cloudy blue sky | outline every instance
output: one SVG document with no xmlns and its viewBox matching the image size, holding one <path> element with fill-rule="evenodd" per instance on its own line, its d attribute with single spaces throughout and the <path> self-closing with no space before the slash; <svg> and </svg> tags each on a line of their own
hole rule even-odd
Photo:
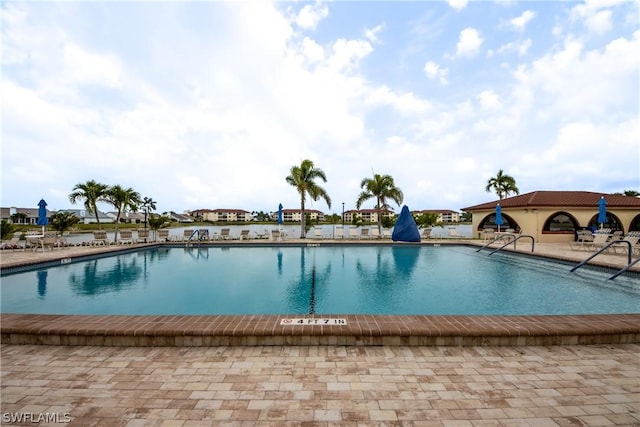
<svg viewBox="0 0 640 427">
<path fill-rule="evenodd" d="M 601 192 L 640 191 L 639 99 L 640 43 L 638 1 L 537 2 L 452 0 L 403 2 L 223 2 L 126 2 L 2 2 L 2 189 L 1 206 L 33 207 L 44 197 L 51 209 L 71 208 L 67 197 L 76 183 L 91 180 L 130 187 L 157 201 L 158 211 L 181 211 L 200 208 L 232 208 L 273 211 L 281 201 L 285 207 L 299 207 L 299 196 L 285 181 L 291 166 L 308 157 L 327 173 L 328 182 L 324 186 L 334 202 L 330 210 L 321 199 L 309 207 L 330 213 L 354 207 L 361 179 L 376 173 L 393 175 L 411 209 L 459 209 L 496 198 L 485 190 L 486 181 L 501 169 L 515 178 L 521 193 L 538 190 L 581 190 Z"/>
</svg>

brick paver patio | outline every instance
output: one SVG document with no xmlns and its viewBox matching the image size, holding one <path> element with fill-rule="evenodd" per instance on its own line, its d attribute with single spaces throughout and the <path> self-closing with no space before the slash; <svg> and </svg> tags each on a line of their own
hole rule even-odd
<svg viewBox="0 0 640 427">
<path fill-rule="evenodd" d="M 602 346 L 498 347 L 375 347 L 306 346 L 179 348 L 28 346 L 2 346 L 2 414 L 57 414 L 70 417 L 70 426 L 281 426 L 285 425 L 336 426 L 402 425 L 425 426 L 640 426 L 640 344 Z"/>
</svg>

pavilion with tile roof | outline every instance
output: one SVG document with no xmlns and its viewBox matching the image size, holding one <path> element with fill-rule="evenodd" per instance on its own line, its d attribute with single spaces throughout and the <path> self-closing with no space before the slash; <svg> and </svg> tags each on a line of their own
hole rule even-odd
<svg viewBox="0 0 640 427">
<path fill-rule="evenodd" d="M 607 209 L 607 221 L 602 227 L 613 230 L 620 230 L 626 233 L 630 231 L 640 231 L 640 197 L 582 191 L 535 191 L 515 196 L 464 208 L 463 210 L 472 214 L 472 225 L 475 237 L 479 237 L 486 228 L 498 229 L 495 223 L 496 205 L 500 203 L 503 220 L 500 230 L 513 229 L 524 234 L 533 236 L 536 242 L 547 243 L 569 242 L 574 240 L 577 230 L 588 228 L 595 229 L 601 226 L 597 221 L 599 199 L 604 196 Z"/>
</svg>

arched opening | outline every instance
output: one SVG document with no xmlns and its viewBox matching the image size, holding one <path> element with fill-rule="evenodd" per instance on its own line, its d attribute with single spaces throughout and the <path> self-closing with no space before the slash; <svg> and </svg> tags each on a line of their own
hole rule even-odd
<svg viewBox="0 0 640 427">
<path fill-rule="evenodd" d="M 549 216 L 543 225 L 542 233 L 551 234 L 574 234 L 579 227 L 578 221 L 570 214 L 566 212 L 560 211 Z"/>
<path fill-rule="evenodd" d="M 629 231 L 640 231 L 640 214 L 636 216 L 632 219 L 632 220 L 629 227 Z"/>
<path fill-rule="evenodd" d="M 504 231 L 510 229 L 514 230 L 516 232 L 520 232 L 520 227 L 516 221 L 511 217 L 503 212 L 502 217 L 503 223 L 499 226 L 500 231 Z M 493 229 L 498 232 L 498 226 L 495 222 L 496 217 L 495 213 L 491 213 L 484 218 L 479 224 L 478 231 L 482 231 L 486 229 Z"/>
<path fill-rule="evenodd" d="M 622 226 L 621 222 L 618 217 L 608 211 L 606 215 L 607 220 L 602 226 L 602 228 L 606 228 L 612 231 L 624 231 L 624 227 Z M 591 219 L 588 224 L 588 228 L 594 231 L 601 228 L 601 224 L 597 222 L 598 216 L 596 213 Z"/>
</svg>

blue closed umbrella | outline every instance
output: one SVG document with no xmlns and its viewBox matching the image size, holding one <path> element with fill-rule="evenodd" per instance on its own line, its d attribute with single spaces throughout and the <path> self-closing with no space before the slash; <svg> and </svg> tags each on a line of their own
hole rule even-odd
<svg viewBox="0 0 640 427">
<path fill-rule="evenodd" d="M 277 222 L 278 224 L 282 224 L 283 222 L 283 214 L 282 210 L 283 208 L 282 204 L 279 204 L 278 211 Z"/>
<path fill-rule="evenodd" d="M 44 227 L 49 224 L 48 223 L 47 213 L 46 208 L 47 204 L 44 200 L 42 198 L 38 204 L 39 208 L 38 212 L 37 225 L 39 225 L 43 227 L 43 235 L 44 233 Z"/>
<path fill-rule="evenodd" d="M 607 221 L 606 205 L 606 201 L 604 197 L 602 196 L 599 201 L 599 205 L 598 216 L 597 222 L 600 223 L 601 228 L 603 228 L 604 223 L 608 222 Z"/>
<path fill-rule="evenodd" d="M 503 223 L 503 220 L 501 212 L 501 207 L 499 203 L 496 205 L 495 222 L 495 223 L 498 227 L 498 232 L 500 232 L 500 227 Z"/>
</svg>

